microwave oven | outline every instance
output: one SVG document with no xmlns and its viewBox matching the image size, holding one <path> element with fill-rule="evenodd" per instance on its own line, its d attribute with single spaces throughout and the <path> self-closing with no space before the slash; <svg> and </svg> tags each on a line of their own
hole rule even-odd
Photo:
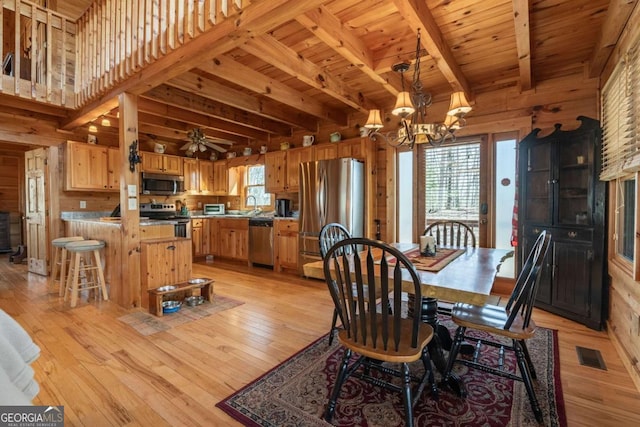
<svg viewBox="0 0 640 427">
<path fill-rule="evenodd" d="M 225 213 L 225 205 L 223 204 L 204 204 L 203 207 L 203 214 L 206 215 L 224 215 Z"/>
<path fill-rule="evenodd" d="M 175 195 L 185 193 L 184 184 L 184 176 L 158 174 L 142 172 L 141 176 L 141 194 L 148 195 Z"/>
</svg>

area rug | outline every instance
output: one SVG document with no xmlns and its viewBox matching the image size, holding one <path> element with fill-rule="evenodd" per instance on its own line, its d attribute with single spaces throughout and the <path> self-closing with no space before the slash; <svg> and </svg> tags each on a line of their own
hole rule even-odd
<svg viewBox="0 0 640 427">
<path fill-rule="evenodd" d="M 321 419 L 343 352 L 336 342 L 329 348 L 326 335 L 256 380 L 216 405 L 245 426 L 329 426 Z M 538 426 L 533 413 L 523 383 L 484 373 L 456 363 L 456 372 L 463 378 L 468 394 L 465 400 L 446 389 L 440 389 L 438 401 L 432 398 L 428 390 L 423 393 L 414 410 L 415 426 Z M 379 388 L 352 377 L 343 386 L 332 423 L 337 426 L 354 426 L 387 427 L 404 425 L 401 394 Z M 534 387 L 544 414 L 544 426 L 567 426 L 560 380 L 557 338 L 557 331 L 540 328 L 528 344 L 538 377 Z M 507 352 L 505 368 L 515 370 L 515 356 Z M 417 372 L 421 370 L 419 363 L 411 367 Z"/>
<path fill-rule="evenodd" d="M 418 248 L 407 252 L 405 254 L 408 258 L 418 270 L 437 272 L 443 269 L 447 265 L 465 252 L 465 249 L 454 249 L 442 248 L 437 250 L 434 256 L 422 256 L 420 253 Z M 395 257 L 390 257 L 388 260 L 389 265 L 395 265 Z"/>
<path fill-rule="evenodd" d="M 224 311 L 243 304 L 243 302 L 230 298 L 218 295 L 215 295 L 212 302 L 204 302 L 203 304 L 193 307 L 183 304 L 180 310 L 174 313 L 169 313 L 159 317 L 151 314 L 145 311 L 138 311 L 119 317 L 118 320 L 129 325 L 142 335 L 146 336 L 165 331 L 180 325 L 207 317 L 219 312 Z"/>
</svg>

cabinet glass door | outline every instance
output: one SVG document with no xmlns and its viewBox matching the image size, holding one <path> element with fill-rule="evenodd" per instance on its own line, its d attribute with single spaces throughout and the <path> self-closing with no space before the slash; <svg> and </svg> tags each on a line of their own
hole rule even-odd
<svg viewBox="0 0 640 427">
<path fill-rule="evenodd" d="M 583 225 L 588 226 L 592 225 L 592 217 L 590 205 L 590 169 L 593 162 L 591 155 L 592 151 L 587 138 L 577 138 L 560 144 L 558 148 L 557 203 L 557 214 L 556 223 L 563 225 Z"/>
<path fill-rule="evenodd" d="M 550 143 L 543 143 L 541 144 L 532 144 L 526 153 L 527 157 L 526 187 L 525 192 L 528 202 L 524 214 L 524 220 L 529 221 L 547 223 L 551 222 L 551 168 Z"/>
</svg>

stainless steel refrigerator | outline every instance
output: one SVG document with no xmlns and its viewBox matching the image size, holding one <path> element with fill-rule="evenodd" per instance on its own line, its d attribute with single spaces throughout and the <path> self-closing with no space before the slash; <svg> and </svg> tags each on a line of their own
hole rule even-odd
<svg viewBox="0 0 640 427">
<path fill-rule="evenodd" d="M 318 239 L 321 228 L 326 224 L 336 222 L 341 224 L 347 228 L 353 237 L 364 237 L 364 165 L 362 161 L 348 158 L 300 163 L 299 218 L 299 266 L 301 270 L 304 264 L 320 260 L 319 243 Z"/>
</svg>

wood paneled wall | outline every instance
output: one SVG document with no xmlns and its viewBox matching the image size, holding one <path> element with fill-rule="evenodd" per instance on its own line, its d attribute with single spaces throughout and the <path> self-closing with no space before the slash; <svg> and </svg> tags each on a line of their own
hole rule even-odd
<svg viewBox="0 0 640 427">
<path fill-rule="evenodd" d="M 638 389 L 640 389 L 640 283 L 632 279 L 631 273 L 618 265 L 609 254 L 608 268 L 610 277 L 609 302 L 609 311 L 608 330 L 610 336 Z M 611 58 L 608 63 L 603 74 L 602 85 L 606 84 L 606 79 L 629 48 L 640 36 L 640 7 L 636 7 Z M 608 218 L 616 217 L 614 211 L 616 207 L 609 204 L 608 211 Z M 611 220 L 608 234 L 613 235 Z M 614 184 L 610 184 L 610 192 L 615 191 Z M 609 253 L 613 250 L 610 244 Z"/>
<path fill-rule="evenodd" d="M 23 152 L 19 151 L 4 150 L 0 149 L 0 211 L 6 212 L 10 212 L 10 237 L 11 247 L 14 248 L 23 243 L 22 230 L 22 215 L 24 211 L 24 156 Z"/>
</svg>

